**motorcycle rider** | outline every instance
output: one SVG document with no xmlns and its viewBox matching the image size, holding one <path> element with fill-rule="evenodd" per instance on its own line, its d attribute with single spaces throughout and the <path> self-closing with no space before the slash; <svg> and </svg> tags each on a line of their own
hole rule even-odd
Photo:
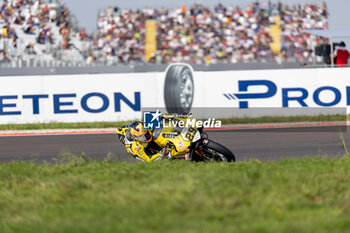
<svg viewBox="0 0 350 233">
<path fill-rule="evenodd" d="M 213 141 L 209 140 L 207 134 L 203 130 L 203 126 L 199 127 L 188 127 L 186 123 L 194 124 L 192 116 L 182 114 L 182 115 L 171 114 L 169 115 L 160 115 L 161 123 L 154 129 L 147 129 L 142 121 L 137 121 L 117 129 L 116 131 L 120 140 L 125 146 L 126 150 L 136 159 L 145 162 L 149 162 L 163 158 L 165 156 L 171 160 L 183 159 L 193 161 L 220 161 L 235 162 L 235 155 L 228 149 L 222 145 Z"/>
<path fill-rule="evenodd" d="M 159 159 L 165 154 L 166 150 L 165 148 L 163 149 L 154 141 L 153 132 L 146 128 L 145 129 L 142 121 L 136 121 L 132 123 L 121 128 L 129 128 L 125 132 L 125 136 L 120 134 L 118 136 L 120 140 L 125 146 L 127 151 L 136 159 L 148 162 Z M 117 131 L 121 129 L 117 129 Z"/>
</svg>

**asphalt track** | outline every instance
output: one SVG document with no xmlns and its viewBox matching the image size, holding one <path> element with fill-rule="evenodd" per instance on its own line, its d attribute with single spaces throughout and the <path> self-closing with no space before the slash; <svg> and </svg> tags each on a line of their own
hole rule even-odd
<svg viewBox="0 0 350 233">
<path fill-rule="evenodd" d="M 315 127 L 290 128 L 274 129 L 231 129 L 216 131 L 215 130 L 207 131 L 209 138 L 218 142 L 229 148 L 236 156 L 238 161 L 254 159 L 265 160 L 274 160 L 289 157 L 312 156 L 324 156 L 331 157 L 343 155 L 345 151 L 339 130 L 339 127 L 332 127 L 319 126 Z M 0 136 L 0 162 L 4 163 L 14 160 L 34 160 L 38 162 L 44 161 L 51 162 L 63 160 L 65 154 L 76 154 L 85 153 L 86 156 L 92 159 L 104 159 L 109 153 L 115 160 L 129 161 L 133 161 L 117 138 L 117 135 L 113 133 L 104 132 L 100 133 L 88 134 L 49 135 L 19 136 Z M 342 133 L 345 139 L 345 143 L 350 146 L 350 131 L 348 130 Z"/>
</svg>

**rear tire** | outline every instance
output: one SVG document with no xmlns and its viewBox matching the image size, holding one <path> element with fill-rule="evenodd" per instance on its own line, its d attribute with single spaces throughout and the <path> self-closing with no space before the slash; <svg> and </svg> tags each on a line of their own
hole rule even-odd
<svg viewBox="0 0 350 233">
<path fill-rule="evenodd" d="M 227 162 L 235 162 L 236 160 L 236 159 L 233 153 L 226 147 L 216 142 L 209 140 L 208 144 L 203 147 L 208 148 L 215 151 L 219 153 L 227 159 Z"/>
</svg>

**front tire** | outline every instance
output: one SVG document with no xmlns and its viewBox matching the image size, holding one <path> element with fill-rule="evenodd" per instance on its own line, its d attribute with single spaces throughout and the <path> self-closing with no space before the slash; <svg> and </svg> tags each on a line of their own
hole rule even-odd
<svg viewBox="0 0 350 233">
<path fill-rule="evenodd" d="M 209 140 L 209 142 L 204 146 L 203 147 L 210 150 L 211 152 L 215 152 L 214 154 L 214 158 L 216 161 L 220 161 L 235 162 L 236 160 L 236 159 L 233 153 L 226 147 L 216 142 Z"/>
</svg>

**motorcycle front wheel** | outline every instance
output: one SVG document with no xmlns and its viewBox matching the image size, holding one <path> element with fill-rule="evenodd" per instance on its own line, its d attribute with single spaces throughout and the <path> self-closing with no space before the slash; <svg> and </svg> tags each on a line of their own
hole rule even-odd
<svg viewBox="0 0 350 233">
<path fill-rule="evenodd" d="M 206 156 L 210 158 L 215 161 L 235 162 L 236 160 L 235 156 L 234 155 L 229 149 L 222 145 L 218 143 L 211 140 L 209 140 L 209 142 L 205 145 L 202 146 L 203 149 Z"/>
</svg>

